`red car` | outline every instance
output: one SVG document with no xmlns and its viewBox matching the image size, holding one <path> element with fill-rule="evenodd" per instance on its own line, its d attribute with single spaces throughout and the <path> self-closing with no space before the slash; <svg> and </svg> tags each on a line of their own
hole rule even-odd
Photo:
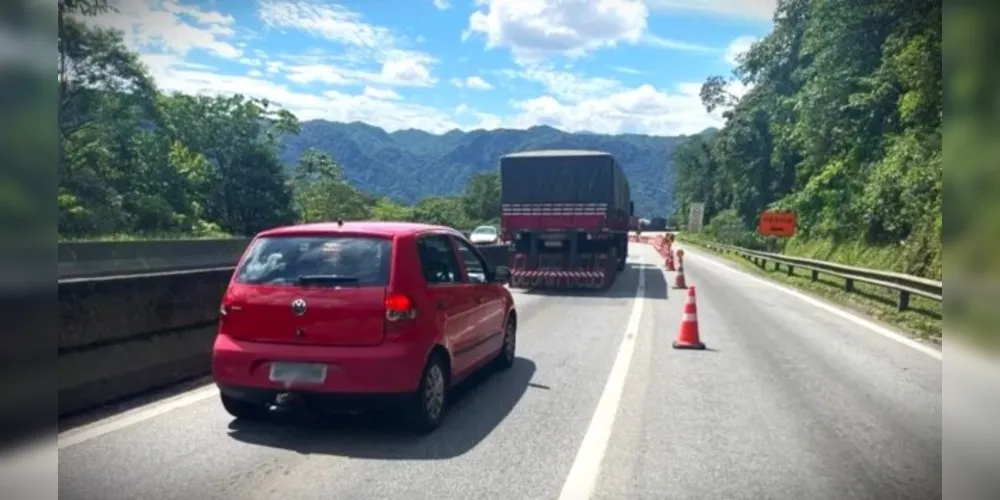
<svg viewBox="0 0 1000 500">
<path fill-rule="evenodd" d="M 429 432 L 442 422 L 449 387 L 490 362 L 508 369 L 514 362 L 517 320 L 513 298 L 504 285 L 511 275 L 508 267 L 490 266 L 480 252 L 459 231 L 434 225 L 388 222 L 334 222 L 285 227 L 262 232 L 253 239 L 235 271 L 221 304 L 219 330 L 213 346 L 212 373 L 226 411 L 238 418 L 255 419 L 268 415 L 271 405 L 300 400 L 315 408 L 342 410 L 396 409 L 401 405 L 408 420 L 418 431 Z"/>
</svg>

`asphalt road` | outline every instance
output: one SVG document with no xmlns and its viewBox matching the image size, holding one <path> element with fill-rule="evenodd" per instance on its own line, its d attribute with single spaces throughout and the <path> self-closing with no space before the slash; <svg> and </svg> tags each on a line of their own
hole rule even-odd
<svg viewBox="0 0 1000 500">
<path fill-rule="evenodd" d="M 696 285 L 699 325 L 709 351 L 674 351 L 670 345 L 679 327 L 685 292 L 668 288 L 674 279 L 650 247 L 632 245 L 629 271 L 603 296 L 516 293 L 521 318 L 517 362 L 509 372 L 482 376 L 458 391 L 445 425 L 429 437 L 412 437 L 375 418 L 344 417 L 321 422 L 293 416 L 262 424 L 236 423 L 223 411 L 211 386 L 60 434 L 59 498 L 71 500 L 264 499 L 558 499 L 570 500 L 603 499 L 928 499 L 941 497 L 941 359 L 890 335 L 876 333 L 850 317 L 739 272 L 729 264 L 689 250 L 686 265 L 688 283 Z"/>
</svg>

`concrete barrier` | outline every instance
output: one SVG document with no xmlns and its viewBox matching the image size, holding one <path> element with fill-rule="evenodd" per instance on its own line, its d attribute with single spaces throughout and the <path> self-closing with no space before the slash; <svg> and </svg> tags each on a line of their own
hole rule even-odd
<svg viewBox="0 0 1000 500">
<path fill-rule="evenodd" d="M 238 260 L 252 239 L 246 238 L 218 239 L 72 242 L 58 243 L 58 275 L 60 279 L 121 275 L 231 266 Z M 462 231 L 467 237 L 471 231 Z"/>
<path fill-rule="evenodd" d="M 201 269 L 235 265 L 251 240 L 247 237 L 230 239 L 129 241 L 123 242 L 88 242 L 58 243 L 58 275 L 60 279 L 67 278 L 121 275 L 191 269 Z"/>
<path fill-rule="evenodd" d="M 60 415 L 82 411 L 118 399 L 208 373 L 211 347 L 216 329 L 220 301 L 232 273 L 232 268 L 211 270 L 192 270 L 140 275 L 64 280 L 59 281 L 59 346 L 58 371 Z M 502 245 L 478 246 L 490 265 L 507 265 L 507 247 Z"/>
</svg>

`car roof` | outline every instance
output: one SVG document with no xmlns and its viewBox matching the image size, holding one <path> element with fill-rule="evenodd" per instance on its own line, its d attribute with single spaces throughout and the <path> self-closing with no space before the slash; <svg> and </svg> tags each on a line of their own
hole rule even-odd
<svg viewBox="0 0 1000 500">
<path fill-rule="evenodd" d="M 364 234 L 387 237 L 414 235 L 428 231 L 444 231 L 461 236 L 462 233 L 450 227 L 430 224 L 407 222 L 359 221 L 344 221 L 342 225 L 335 222 L 325 222 L 301 224 L 274 228 L 260 232 L 257 237 L 263 237 L 293 235 L 317 235 L 342 233 L 357 234 Z"/>
</svg>

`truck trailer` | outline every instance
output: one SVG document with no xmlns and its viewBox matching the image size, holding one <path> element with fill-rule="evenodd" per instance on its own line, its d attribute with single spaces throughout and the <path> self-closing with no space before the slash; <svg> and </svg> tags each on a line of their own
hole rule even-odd
<svg viewBox="0 0 1000 500">
<path fill-rule="evenodd" d="M 618 272 L 625 269 L 628 249 L 628 233 L 634 209 L 628 181 L 615 157 L 607 152 L 572 150 L 542 150 L 521 152 L 503 156 L 500 161 L 502 214 L 501 231 L 504 241 L 510 242 L 509 255 L 512 277 L 510 286 L 518 288 L 578 288 L 607 289 L 613 284 Z"/>
</svg>

